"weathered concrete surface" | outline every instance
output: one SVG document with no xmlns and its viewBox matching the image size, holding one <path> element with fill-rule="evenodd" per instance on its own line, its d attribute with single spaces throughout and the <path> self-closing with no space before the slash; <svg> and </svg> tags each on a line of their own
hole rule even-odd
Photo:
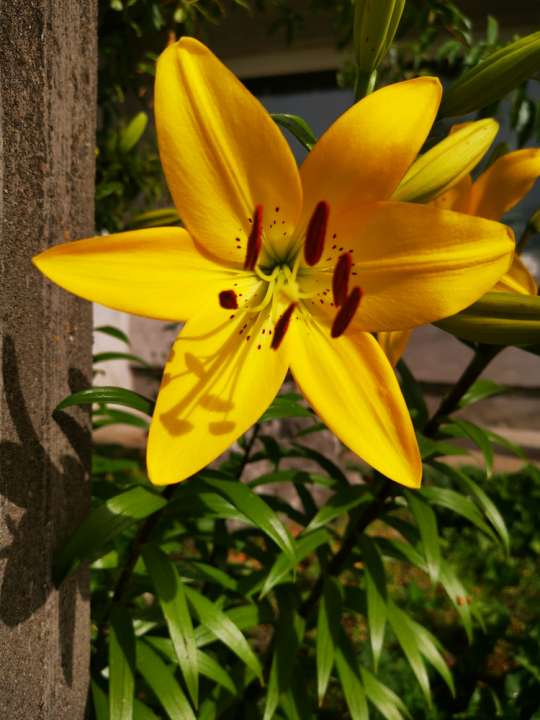
<svg viewBox="0 0 540 720">
<path fill-rule="evenodd" d="M 90 379 L 91 307 L 46 282 L 30 263 L 31 256 L 49 245 L 90 233 L 93 226 L 96 82 L 96 0 L 1 0 L 0 11 L 0 307 L 2 315 L 2 367 L 0 385 L 0 717 L 12 720 L 78 720 L 84 717 L 88 681 L 89 647 L 88 577 L 83 572 L 56 590 L 51 581 L 51 559 L 54 550 L 80 521 L 88 509 L 89 426 L 86 413 L 79 411 L 51 418 L 52 408 L 71 391 L 87 385 Z"/>
</svg>

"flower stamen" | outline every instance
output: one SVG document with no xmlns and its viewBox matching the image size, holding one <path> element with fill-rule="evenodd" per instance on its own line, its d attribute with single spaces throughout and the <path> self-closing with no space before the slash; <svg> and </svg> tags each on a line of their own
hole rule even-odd
<svg viewBox="0 0 540 720">
<path fill-rule="evenodd" d="M 254 210 L 252 227 L 248 239 L 246 256 L 244 264 L 244 270 L 254 270 L 259 256 L 262 245 L 263 215 L 263 209 L 262 205 L 257 205 Z"/>
<path fill-rule="evenodd" d="M 326 201 L 320 201 L 316 206 L 308 225 L 304 246 L 304 257 L 307 264 L 312 266 L 319 262 L 323 254 L 325 237 L 326 236 L 330 206 Z"/>
<path fill-rule="evenodd" d="M 355 287 L 343 303 L 335 317 L 331 330 L 331 337 L 336 338 L 340 336 L 346 331 L 352 320 L 358 308 L 363 292 L 360 287 Z"/>
<path fill-rule="evenodd" d="M 277 350 L 281 344 L 284 338 L 289 326 L 292 314 L 296 306 L 296 303 L 291 303 L 275 324 L 274 333 L 272 340 L 271 347 L 272 349 Z"/>
<path fill-rule="evenodd" d="M 334 302 L 337 307 L 341 306 L 346 302 L 349 292 L 349 282 L 352 265 L 352 257 L 350 253 L 344 253 L 339 258 L 334 270 L 332 282 L 332 286 Z"/>
</svg>

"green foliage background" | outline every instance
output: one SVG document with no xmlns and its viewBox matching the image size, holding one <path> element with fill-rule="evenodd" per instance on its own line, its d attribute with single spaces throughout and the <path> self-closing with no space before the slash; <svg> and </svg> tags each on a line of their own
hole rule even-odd
<svg viewBox="0 0 540 720">
<path fill-rule="evenodd" d="M 415 494 L 387 481 L 345 455 L 340 463 L 315 449 L 322 426 L 294 392 L 280 395 L 262 419 L 219 466 L 166 490 L 149 486 L 141 453 L 117 446 L 97 446 L 92 465 L 93 510 L 56 558 L 55 574 L 58 584 L 83 561 L 92 563 L 92 717 L 98 720 L 220 718 L 224 720 L 342 718 L 525 720 L 540 719 L 540 633 L 538 622 L 540 532 L 536 520 L 540 511 L 540 474 L 517 446 L 453 415 L 455 411 L 505 390 L 474 376 L 456 385 L 452 401 L 430 418 L 422 389 L 403 362 L 398 374 L 417 429 L 425 466 L 424 488 Z M 154 62 L 171 33 L 204 35 L 208 23 L 220 22 L 225 6 L 218 0 L 100 0 L 100 68 L 96 227 L 110 231 L 179 221 L 168 205 L 149 119 Z M 454 78 L 498 47 L 498 24 L 490 17 L 480 38 L 455 4 L 441 0 L 409 1 L 397 44 L 382 67 L 381 81 L 427 72 Z M 122 422 L 146 428 L 154 401 L 118 387 L 88 390 L 66 399 L 58 412 L 77 404 L 94 404 L 93 421 L 95 428 Z M 236 0 L 235 12 L 252 12 L 282 39 L 292 42 L 305 18 L 284 0 L 261 0 L 252 5 Z M 508 107 L 517 147 L 538 135 L 538 110 L 524 84 L 513 93 Z M 305 11 L 328 14 L 337 44 L 346 48 L 351 39 L 352 6 L 348 1 L 310 0 Z M 499 446 L 521 458 L 522 470 L 514 475 L 492 475 L 493 448 Z M 466 456 L 459 438 L 474 443 L 484 456 L 485 471 L 443 461 L 448 455 Z M 129 339 L 112 327 L 96 329 L 126 342 L 126 352 L 95 356 L 96 365 L 114 356 L 145 365 L 129 352 Z M 354 84 L 353 61 L 342 68 L 336 81 L 347 87 Z M 476 360 L 486 366 L 495 353 L 475 343 Z M 310 137 L 295 121 L 287 127 L 307 145 Z M 287 439 L 275 433 L 275 420 L 288 423 Z M 492 116 L 496 106 L 481 111 Z"/>
</svg>

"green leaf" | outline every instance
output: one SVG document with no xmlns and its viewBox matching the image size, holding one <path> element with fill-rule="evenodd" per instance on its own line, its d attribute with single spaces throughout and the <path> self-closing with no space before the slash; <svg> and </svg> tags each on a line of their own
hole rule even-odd
<svg viewBox="0 0 540 720">
<path fill-rule="evenodd" d="M 492 530 L 484 520 L 476 505 L 470 498 L 450 489 L 434 487 L 424 487 L 419 492 L 429 501 L 454 512 L 459 515 L 467 519 L 493 540 L 498 541 Z"/>
<path fill-rule="evenodd" d="M 54 412 L 62 410 L 68 407 L 98 403 L 112 403 L 129 407 L 151 416 L 153 412 L 154 403 L 147 398 L 133 391 L 115 387 L 96 387 L 77 392 L 67 397 L 55 408 Z"/>
<path fill-rule="evenodd" d="M 261 417 L 259 422 L 267 422 L 273 420 L 295 417 L 313 417 L 312 412 L 303 405 L 299 404 L 301 397 L 291 394 L 280 395 L 275 398 L 269 407 Z"/>
<path fill-rule="evenodd" d="M 339 643 L 335 649 L 335 659 L 337 672 L 343 691 L 344 696 L 351 716 L 351 720 L 369 720 L 369 712 L 365 693 L 361 677 L 357 660 L 348 638 L 340 626 L 340 632 Z"/>
<path fill-rule="evenodd" d="M 453 419 L 452 422 L 444 425 L 444 432 L 454 437 L 466 438 L 471 440 L 481 451 L 483 455 L 486 467 L 486 473 L 488 477 L 492 474 L 493 464 L 493 448 L 489 436 L 483 429 L 468 421 L 461 419 Z"/>
<path fill-rule="evenodd" d="M 135 638 L 131 618 L 124 608 L 117 606 L 112 609 L 110 620 L 109 647 L 109 708 L 110 720 L 132 720 L 135 685 L 134 681 L 135 667 Z"/>
<path fill-rule="evenodd" d="M 304 530 L 303 534 L 309 533 L 326 525 L 334 519 L 348 512 L 362 503 L 367 503 L 372 500 L 372 496 L 368 489 L 364 486 L 350 486 L 340 490 L 329 499 L 326 504 L 322 507 Z"/>
<path fill-rule="evenodd" d="M 382 683 L 370 672 L 362 666 L 361 671 L 361 675 L 367 697 L 387 720 L 403 720 L 404 716 L 408 718 L 411 717 L 406 707 L 399 697 L 392 690 Z"/>
<path fill-rule="evenodd" d="M 466 407 L 484 399 L 507 392 L 508 388 L 505 386 L 500 385 L 488 379 L 481 379 L 476 381 L 462 397 L 459 403 L 460 408 Z"/>
<path fill-rule="evenodd" d="M 143 640 L 138 640 L 137 645 L 137 666 L 138 670 L 161 704 L 170 720 L 197 720 L 187 698 L 175 678 L 173 673 L 156 652 Z"/>
<path fill-rule="evenodd" d="M 259 603 L 258 605 L 252 604 L 248 604 L 227 610 L 224 614 L 239 630 L 250 630 L 258 625 L 271 623 L 275 621 L 274 614 L 268 604 Z M 209 644 L 215 641 L 216 637 L 215 633 L 206 626 L 200 625 L 195 630 L 196 641 L 199 648 Z"/>
<path fill-rule="evenodd" d="M 296 562 L 295 545 L 289 532 L 272 509 L 256 494 L 247 486 L 237 481 L 219 480 L 203 474 L 204 482 L 226 498 L 277 545 L 282 551 L 288 555 L 292 562 Z"/>
<path fill-rule="evenodd" d="M 108 407 L 102 407 L 94 413 L 93 420 L 93 428 L 95 429 L 108 426 L 115 424 L 125 424 L 140 428 L 144 430 L 148 430 L 148 420 L 132 413 L 119 410 Z"/>
<path fill-rule="evenodd" d="M 296 655 L 304 634 L 305 622 L 295 611 L 295 601 L 294 592 L 288 587 L 283 589 L 278 595 L 279 616 L 275 634 L 274 650 L 267 691 L 263 720 L 271 720 L 278 706 L 280 696 L 288 690 L 294 667 Z"/>
<path fill-rule="evenodd" d="M 110 720 L 109 711 L 108 696 L 100 686 L 93 680 L 91 682 L 91 687 L 93 706 L 95 720 Z"/>
<path fill-rule="evenodd" d="M 428 674 L 421 654 L 415 634 L 412 629 L 408 616 L 403 612 L 390 600 L 387 606 L 387 614 L 388 620 L 405 655 L 413 672 L 418 680 L 420 687 L 428 705 L 431 706 L 431 693 Z"/>
<path fill-rule="evenodd" d="M 316 463 L 332 478 L 339 484 L 345 487 L 349 485 L 348 479 L 340 468 L 321 453 L 309 447 L 294 443 L 294 450 L 288 454 L 288 457 L 299 457 L 309 459 Z"/>
<path fill-rule="evenodd" d="M 374 667 L 377 671 L 378 664 L 384 641 L 386 621 L 386 612 L 387 592 L 386 577 L 383 562 L 376 544 L 371 538 L 364 534 L 360 539 L 359 543 L 365 568 L 367 604 L 367 616 Z"/>
<path fill-rule="evenodd" d="M 510 552 L 510 537 L 504 519 L 496 506 L 493 502 L 480 486 L 475 482 L 463 471 L 447 466 L 436 466 L 439 467 L 456 479 L 461 485 L 474 499 L 485 516 L 496 531 L 507 554 Z"/>
<path fill-rule="evenodd" d="M 197 649 L 194 632 L 182 583 L 175 566 L 169 559 L 157 546 L 148 545 L 143 548 L 142 554 L 147 569 L 152 579 L 167 625 L 170 637 L 173 643 L 180 668 L 193 703 L 197 708 L 198 702 L 198 682 Z"/>
<path fill-rule="evenodd" d="M 326 529 L 321 528 L 302 537 L 296 542 L 296 559 L 293 563 L 288 555 L 282 554 L 278 557 L 267 576 L 262 589 L 260 597 L 264 597 L 277 584 L 299 563 L 320 546 L 331 541 L 331 536 Z"/>
<path fill-rule="evenodd" d="M 103 325 L 94 328 L 94 332 L 97 332 L 108 335 L 123 342 L 129 346 L 130 343 L 128 336 L 121 330 L 115 327 L 107 325 Z"/>
<path fill-rule="evenodd" d="M 151 367 L 143 358 L 137 355 L 130 353 L 110 351 L 98 353 L 93 355 L 93 364 L 97 364 L 113 360 L 125 360 L 148 368 Z"/>
<path fill-rule="evenodd" d="M 323 592 L 319 604 L 316 639 L 317 690 L 319 707 L 321 706 L 327 689 L 335 659 L 335 649 L 339 642 L 339 634 L 341 618 L 341 597 L 336 581 L 328 576 L 324 583 Z"/>
<path fill-rule="evenodd" d="M 136 698 L 135 697 L 133 712 L 133 720 L 160 720 L 159 716 L 158 716 L 146 705 Z"/>
<path fill-rule="evenodd" d="M 236 694 L 237 689 L 229 673 L 210 655 L 197 648 L 197 666 L 200 674 L 212 680 L 232 694 Z M 169 638 L 153 636 L 146 634 L 144 640 L 173 663 L 177 663 L 178 658 L 173 643 Z"/>
<path fill-rule="evenodd" d="M 312 130 L 305 120 L 298 116 L 290 114 L 272 113 L 271 116 L 276 123 L 290 132 L 301 144 L 306 150 L 310 151 L 316 143 L 317 140 Z"/>
<path fill-rule="evenodd" d="M 125 153 L 129 152 L 140 140 L 148 123 L 148 115 L 144 112 L 140 112 L 134 116 L 125 129 L 120 133 L 119 144 L 120 152 Z"/>
<path fill-rule="evenodd" d="M 61 548 L 55 558 L 53 568 L 53 579 L 57 585 L 84 560 L 94 559 L 105 553 L 109 543 L 118 535 L 123 533 L 130 526 L 156 512 L 165 506 L 168 502 L 162 496 L 143 487 L 138 486 L 111 498 L 91 512 Z"/>
<path fill-rule="evenodd" d="M 420 385 L 404 361 L 400 359 L 397 365 L 397 370 L 401 380 L 401 387 L 404 397 L 413 417 L 415 426 L 419 428 L 424 427 L 428 420 L 429 416 L 428 410 L 422 389 Z"/>
<path fill-rule="evenodd" d="M 439 581 L 445 590 L 459 616 L 465 630 L 469 643 L 472 643 L 473 637 L 473 628 L 470 604 L 471 598 L 450 564 L 445 561 L 441 561 Z"/>
<path fill-rule="evenodd" d="M 420 652 L 426 659 L 438 672 L 448 687 L 452 695 L 455 696 L 455 689 L 453 679 L 450 671 L 441 653 L 438 648 L 439 643 L 436 639 L 427 629 L 404 614 L 407 618 L 416 639 Z"/>
<path fill-rule="evenodd" d="M 185 591 L 189 602 L 197 614 L 202 624 L 218 639 L 235 654 L 262 680 L 262 669 L 259 661 L 251 649 L 246 639 L 234 622 L 220 609 L 216 605 L 192 588 L 186 586 Z"/>
<path fill-rule="evenodd" d="M 404 493 L 410 510 L 415 520 L 419 530 L 421 539 L 423 552 L 426 560 L 429 575 L 433 583 L 437 582 L 439 572 L 441 556 L 440 541 L 436 516 L 433 510 L 423 497 L 416 493 L 405 490 Z"/>
</svg>

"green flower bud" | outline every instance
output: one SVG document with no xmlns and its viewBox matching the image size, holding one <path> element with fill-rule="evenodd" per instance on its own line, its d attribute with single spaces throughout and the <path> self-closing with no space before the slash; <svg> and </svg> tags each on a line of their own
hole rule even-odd
<svg viewBox="0 0 540 720">
<path fill-rule="evenodd" d="M 435 323 L 440 328 L 462 339 L 489 344 L 509 346 L 514 345 L 526 346 L 540 343 L 540 297 L 509 293 L 489 292 L 469 307 L 457 314 Z"/>
<path fill-rule="evenodd" d="M 441 194 L 457 183 L 479 163 L 491 145 L 499 129 L 498 123 L 492 118 L 469 123 L 453 132 L 446 138 L 417 159 L 410 168 L 393 195 L 393 199 L 406 202 L 427 202 Z"/>
<path fill-rule="evenodd" d="M 483 108 L 500 99 L 513 89 L 540 70 L 540 32 L 535 32 L 493 53 L 481 63 L 465 72 L 445 93 L 441 107 L 441 116 L 448 117 L 466 114 Z"/>
<path fill-rule="evenodd" d="M 359 76 L 369 78 L 383 59 L 392 43 L 398 27 L 406 0 L 356 0 L 356 5 L 354 21 L 354 45 Z"/>
</svg>

